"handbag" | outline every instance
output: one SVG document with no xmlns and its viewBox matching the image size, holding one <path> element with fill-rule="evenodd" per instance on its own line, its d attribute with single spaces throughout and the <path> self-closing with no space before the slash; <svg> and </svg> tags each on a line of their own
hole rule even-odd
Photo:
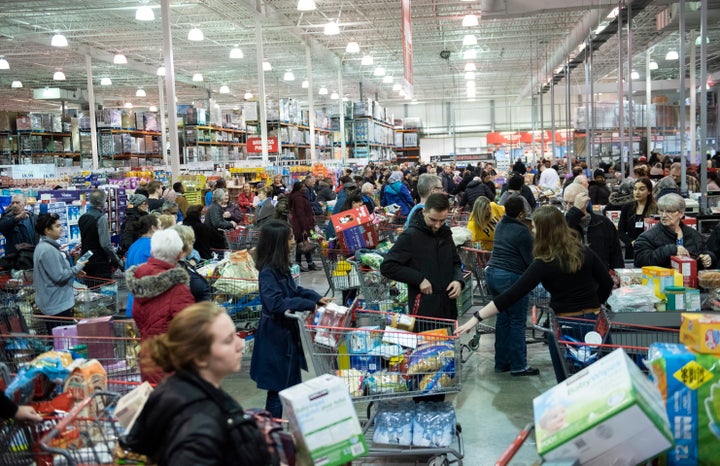
<svg viewBox="0 0 720 466">
<path fill-rule="evenodd" d="M 313 252 L 316 248 L 316 244 L 311 242 L 307 239 L 304 239 L 303 241 L 297 244 L 298 251 L 302 254 L 309 254 Z"/>
</svg>

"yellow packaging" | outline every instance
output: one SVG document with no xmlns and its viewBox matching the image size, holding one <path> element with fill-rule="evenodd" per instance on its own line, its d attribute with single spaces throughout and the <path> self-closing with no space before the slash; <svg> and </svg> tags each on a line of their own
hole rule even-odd
<svg viewBox="0 0 720 466">
<path fill-rule="evenodd" d="M 643 279 L 642 277 L 642 284 L 651 288 L 659 299 L 666 300 L 666 296 L 664 292 L 665 288 L 674 286 L 683 287 L 683 279 L 682 275 L 673 269 L 655 266 L 646 266 L 642 268 Z"/>
<path fill-rule="evenodd" d="M 720 355 L 720 315 L 707 314 L 703 313 L 682 313 L 679 340 L 693 351 L 703 354 L 711 354 Z"/>
</svg>

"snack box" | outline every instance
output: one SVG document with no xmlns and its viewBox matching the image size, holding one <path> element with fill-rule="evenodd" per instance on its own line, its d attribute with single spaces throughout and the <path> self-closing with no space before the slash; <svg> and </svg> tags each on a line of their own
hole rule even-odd
<svg viewBox="0 0 720 466">
<path fill-rule="evenodd" d="M 683 286 L 682 275 L 676 272 L 672 269 L 656 266 L 646 266 L 641 268 L 643 276 L 642 283 L 653 289 L 656 296 L 664 301 L 666 301 L 665 288 L 673 286 Z"/>
<path fill-rule="evenodd" d="M 602 466 L 614 464 L 638 464 L 663 452 L 672 446 L 672 434 L 660 393 L 627 355 L 621 347 L 537 397 L 533 401 L 537 448 L 544 461 L 563 460 L 578 460 L 580 464 Z"/>
<path fill-rule="evenodd" d="M 290 429 L 297 443 L 307 451 L 312 459 L 311 464 L 330 466 L 343 464 L 367 454 L 369 450 L 346 384 L 342 378 L 327 374 L 286 389 L 279 393 L 285 414 L 289 420 Z"/>
<path fill-rule="evenodd" d="M 720 456 L 720 360 L 717 355 L 705 355 L 692 352 L 683 344 L 655 343 L 650 346 L 648 357 L 651 377 L 661 391 L 674 436 L 675 446 L 666 453 L 666 464 L 670 466 L 716 465 Z"/>
<path fill-rule="evenodd" d="M 720 355 L 720 315 L 700 313 L 681 313 L 680 342 L 688 346 L 689 349 L 702 354 L 713 354 Z"/>
<path fill-rule="evenodd" d="M 697 288 L 698 281 L 697 270 L 697 260 L 690 257 L 680 256 L 671 256 L 670 259 L 672 268 L 683 276 L 683 286 L 694 288 Z"/>
</svg>

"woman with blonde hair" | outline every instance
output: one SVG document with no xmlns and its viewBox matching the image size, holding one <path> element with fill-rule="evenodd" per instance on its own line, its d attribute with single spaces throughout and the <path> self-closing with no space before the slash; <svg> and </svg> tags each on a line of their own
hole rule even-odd
<svg viewBox="0 0 720 466">
<path fill-rule="evenodd" d="M 481 248 L 488 250 L 492 250 L 496 226 L 505 214 L 505 207 L 491 201 L 486 196 L 480 196 L 474 202 L 467 226 L 471 233 L 472 237 L 472 241 L 481 242 Z"/>
<path fill-rule="evenodd" d="M 541 283 L 550 294 L 550 306 L 559 317 L 577 317 L 589 319 L 595 319 L 600 310 L 600 306 L 609 297 L 613 284 L 607 268 L 600 259 L 591 249 L 584 245 L 578 234 L 568 226 L 562 213 L 554 206 L 543 206 L 533 213 L 532 220 L 535 239 L 533 250 L 533 261 L 512 287 L 497 296 L 457 330 L 458 334 L 467 333 L 483 320 L 508 310 L 510 306 Z M 561 379 L 558 356 L 551 351 L 557 378 Z"/>
<path fill-rule="evenodd" d="M 203 302 L 186 307 L 173 318 L 166 333 L 152 337 L 147 342 L 149 359 L 161 370 L 174 373 L 152 392 L 131 430 L 121 443 L 133 451 L 147 455 L 160 465 L 187 464 L 219 465 L 236 464 L 263 466 L 276 463 L 275 459 L 271 458 L 265 441 L 255 422 L 246 420 L 244 410 L 221 386 L 221 382 L 228 376 L 240 370 L 245 341 L 237 336 L 234 324 L 224 309 L 210 302 Z"/>
<path fill-rule="evenodd" d="M 186 271 L 190 279 L 189 286 L 191 292 L 196 302 L 210 300 L 210 294 L 211 290 L 210 286 L 205 278 L 197 272 L 193 266 L 192 262 L 196 263 L 200 256 L 193 248 L 195 241 L 195 235 L 194 231 L 190 226 L 182 225 L 175 225 L 170 227 L 177 232 L 183 243 L 183 256 L 178 262 L 178 266 Z M 192 258 L 193 253 L 195 254 L 195 258 Z"/>
</svg>

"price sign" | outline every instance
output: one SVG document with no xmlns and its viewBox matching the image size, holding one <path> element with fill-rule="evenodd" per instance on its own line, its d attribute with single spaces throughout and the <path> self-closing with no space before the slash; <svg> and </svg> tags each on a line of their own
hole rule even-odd
<svg viewBox="0 0 720 466">
<path fill-rule="evenodd" d="M 27 164 L 25 165 L 13 165 L 11 168 L 11 177 L 18 180 L 39 179 L 48 179 L 55 178 L 57 175 L 56 165 L 52 164 Z"/>
</svg>

